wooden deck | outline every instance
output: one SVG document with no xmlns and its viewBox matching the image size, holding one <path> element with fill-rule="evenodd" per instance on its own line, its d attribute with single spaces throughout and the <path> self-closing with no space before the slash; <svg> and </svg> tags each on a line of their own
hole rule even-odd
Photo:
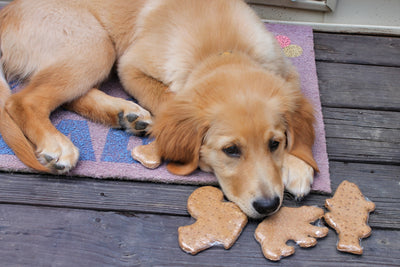
<svg viewBox="0 0 400 267">
<path fill-rule="evenodd" d="M 333 230 L 313 248 L 303 249 L 297 247 L 294 255 L 283 259 L 277 264 L 263 258 L 260 247 L 253 237 L 257 222 L 250 222 L 235 245 L 228 251 L 221 248 L 213 248 L 194 256 L 182 252 L 177 242 L 177 227 L 192 222 L 186 211 L 186 199 L 196 187 L 190 186 L 60 177 L 53 176 L 0 173 L 0 266 L 256 266 L 279 265 L 308 266 L 400 266 L 400 62 L 400 38 L 314 33 L 318 75 L 326 129 L 331 178 L 333 191 L 344 178 L 357 184 L 365 195 L 376 203 L 376 211 L 370 215 L 369 223 L 373 230 L 371 237 L 363 240 L 364 255 L 356 256 L 336 251 L 337 236 Z M 322 207 L 327 196 L 312 194 L 299 204 L 286 198 L 285 206 L 314 205 Z"/>
</svg>

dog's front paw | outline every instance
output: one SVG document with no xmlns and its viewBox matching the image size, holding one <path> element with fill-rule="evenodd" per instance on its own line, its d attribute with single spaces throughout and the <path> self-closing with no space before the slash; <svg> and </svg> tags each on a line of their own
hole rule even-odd
<svg viewBox="0 0 400 267">
<path fill-rule="evenodd" d="M 151 115 L 148 111 L 142 108 L 135 104 L 135 106 L 125 108 L 124 110 L 118 113 L 118 121 L 121 128 L 130 133 L 132 133 L 138 136 L 143 136 L 147 134 L 150 129 L 152 124 L 152 120 Z"/>
<path fill-rule="evenodd" d="M 312 167 L 302 160 L 290 154 L 286 154 L 284 158 L 282 172 L 282 176 L 283 182 L 287 191 L 294 195 L 296 199 L 301 199 L 305 196 L 310 192 L 313 179 L 314 175 L 314 171 Z"/>
<path fill-rule="evenodd" d="M 75 146 L 68 138 L 61 134 L 55 135 L 50 138 L 45 139 L 45 144 L 37 146 L 36 152 L 39 162 L 48 168 L 54 173 L 61 174 L 69 172 L 73 168 L 74 168 L 79 158 L 79 150 Z"/>
</svg>

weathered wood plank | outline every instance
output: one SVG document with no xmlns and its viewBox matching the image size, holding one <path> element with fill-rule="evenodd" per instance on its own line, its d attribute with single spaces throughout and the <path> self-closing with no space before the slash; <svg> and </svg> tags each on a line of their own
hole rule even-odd
<svg viewBox="0 0 400 267">
<path fill-rule="evenodd" d="M 133 214 L 125 216 L 111 212 L 102 212 L 78 210 L 6 205 L 0 205 L 0 258 L 4 266 L 140 266 L 245 266 L 254 266 L 277 265 L 263 258 L 259 245 L 253 237 L 257 222 L 250 222 L 234 246 L 228 251 L 221 248 L 213 248 L 192 256 L 185 253 L 178 246 L 177 228 L 182 225 L 192 224 L 193 220 L 188 217 L 142 214 Z M 280 263 L 301 266 L 337 266 L 338 262 L 347 266 L 367 266 L 371 264 L 383 266 L 394 266 L 400 262 L 400 232 L 374 229 L 370 238 L 362 240 L 364 251 L 364 256 L 357 256 L 338 252 L 336 249 L 337 235 L 331 230 L 326 238 L 319 240 L 316 247 L 307 249 L 296 248 L 296 252 L 293 256 L 282 259 Z"/>
<path fill-rule="evenodd" d="M 370 141 L 346 139 L 342 139 L 328 138 L 327 142 L 328 152 L 330 155 L 330 160 L 350 162 L 364 162 L 380 164 L 384 163 L 387 164 L 398 164 L 399 150 L 394 149 L 389 143 L 382 142 L 376 141 Z M 353 154 L 349 154 L 349 151 L 353 151 Z"/>
<path fill-rule="evenodd" d="M 323 113 L 325 125 L 329 158 L 332 159 L 342 161 L 367 162 L 378 162 L 388 164 L 400 164 L 400 117 L 398 112 L 361 110 L 340 108 L 324 108 Z"/>
<path fill-rule="evenodd" d="M 326 125 L 326 130 L 329 137 L 336 138 L 342 138 L 347 139 L 349 138 L 393 143 L 395 144 L 400 142 L 400 113 L 398 112 L 365 110 L 338 108 L 324 108 L 323 111 L 324 121 Z"/>
<path fill-rule="evenodd" d="M 187 216 L 186 205 L 187 197 L 198 187 L 183 185 L 173 185 L 149 183 L 88 179 L 60 178 L 49 176 L 42 176 L 0 173 L 0 203 L 37 205 L 48 206 L 123 212 L 129 213 L 134 212 L 169 214 Z M 335 190 L 340 182 L 345 179 L 357 184 L 365 195 L 377 204 L 377 210 L 370 218 L 371 226 L 394 229 L 400 229 L 400 198 L 399 194 L 400 166 L 388 166 L 369 164 L 359 164 L 330 162 L 330 170 L 333 190 Z M 284 206 L 312 205 L 322 207 L 327 196 L 311 194 L 301 202 L 296 202 L 289 198 L 285 199 Z"/>
<path fill-rule="evenodd" d="M 194 186 L 165 184 L 119 181 L 78 178 L 60 176 L 25 174 L 9 174 L 0 172 L 0 203 L 24 204 L 79 208 L 84 209 L 124 211 L 152 212 L 166 214 L 172 214 L 187 215 L 186 208 L 186 202 L 188 197 L 196 187 Z"/>
<path fill-rule="evenodd" d="M 393 110 L 400 111 L 400 68 L 345 64 L 322 62 L 317 62 L 317 71 L 322 105 L 331 107 L 348 108 L 376 109 L 385 110 Z M 398 60 L 400 63 L 400 56 Z"/>
<path fill-rule="evenodd" d="M 316 60 L 335 62 L 358 64 L 390 66 L 400 66 L 400 38 L 396 37 L 387 37 L 373 36 L 357 35 L 339 34 L 321 33 L 315 32 L 314 37 Z"/>
</svg>

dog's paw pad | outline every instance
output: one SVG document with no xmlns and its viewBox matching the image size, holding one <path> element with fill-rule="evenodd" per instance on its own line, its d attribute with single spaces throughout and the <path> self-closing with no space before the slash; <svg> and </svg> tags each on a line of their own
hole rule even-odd
<svg viewBox="0 0 400 267">
<path fill-rule="evenodd" d="M 145 145 L 138 146 L 133 148 L 131 154 L 133 158 L 134 159 L 139 162 L 144 166 L 150 169 L 154 169 L 158 167 L 161 163 L 161 157 L 158 155 L 157 150 L 155 143 L 156 142 L 152 142 L 152 143 Z"/>
<path fill-rule="evenodd" d="M 67 167 L 65 165 L 57 163 L 58 164 L 54 164 L 53 166 L 55 170 L 60 171 L 64 171 Z"/>
<path fill-rule="evenodd" d="M 333 198 L 326 200 L 325 205 L 329 212 L 324 215 L 324 218 L 328 225 L 335 229 L 339 236 L 339 241 L 337 244 L 337 250 L 357 254 L 363 254 L 363 249 L 360 245 L 360 239 L 368 237 L 371 233 L 371 229 L 367 224 L 369 213 L 375 209 L 375 205 L 373 202 L 366 200 L 358 187 L 353 183 L 344 180 L 339 186 L 334 194 Z"/>
<path fill-rule="evenodd" d="M 47 152 L 37 152 L 36 154 L 38 159 L 41 164 L 46 166 L 47 165 L 57 161 L 58 160 L 58 156 L 56 154 Z"/>
<path fill-rule="evenodd" d="M 147 122 L 141 121 L 139 121 L 135 123 L 135 127 L 134 125 L 135 130 L 142 131 L 146 130 L 146 129 L 149 125 L 149 123 Z"/>
<path fill-rule="evenodd" d="M 44 160 L 41 160 L 42 165 L 43 164 L 46 164 L 51 162 L 55 159 L 54 156 L 48 155 L 49 154 L 44 154 L 43 157 Z"/>
<path fill-rule="evenodd" d="M 40 154 L 38 157 L 39 162 L 43 165 L 49 169 L 54 173 L 59 174 L 63 174 L 68 172 L 73 168 L 75 167 L 77 160 L 73 159 L 71 161 L 67 160 L 68 161 L 65 160 L 61 161 L 58 156 L 53 156 L 46 154 Z M 73 158 L 79 157 L 79 153 L 78 156 L 73 156 Z"/>
<path fill-rule="evenodd" d="M 126 113 L 122 111 L 118 113 L 118 120 L 120 127 L 121 128 L 130 133 L 134 134 L 138 136 L 142 136 L 146 135 L 149 130 L 152 123 L 151 117 L 149 113 L 147 111 L 141 112 L 144 114 L 130 113 Z"/>
<path fill-rule="evenodd" d="M 212 246 L 223 245 L 225 249 L 229 249 L 235 242 L 241 233 L 248 221 L 247 217 L 240 209 L 237 205 L 231 202 L 223 202 L 223 193 L 217 188 L 210 186 L 206 186 L 195 190 L 189 197 L 187 206 L 189 212 L 197 221 L 191 225 L 179 227 L 178 230 L 179 237 L 178 237 L 180 246 L 184 251 L 193 255 Z"/>
<path fill-rule="evenodd" d="M 135 121 L 139 118 L 139 116 L 135 114 L 128 114 L 126 117 L 126 118 L 129 123 L 133 123 Z M 123 116 L 123 113 L 122 114 Z M 120 118 L 121 120 L 121 117 Z"/>
<path fill-rule="evenodd" d="M 328 233 L 328 228 L 316 226 L 309 224 L 319 219 L 324 215 L 324 211 L 320 208 L 311 206 L 304 206 L 298 208 L 282 207 L 278 212 L 262 221 L 258 226 L 255 232 L 255 239 L 261 244 L 263 253 L 266 258 L 273 261 L 277 261 L 284 257 L 291 255 L 295 252 L 294 247 L 286 245 L 287 240 L 293 240 L 301 247 L 308 247 L 315 246 L 317 242 L 315 238 L 320 238 L 326 236 Z"/>
</svg>

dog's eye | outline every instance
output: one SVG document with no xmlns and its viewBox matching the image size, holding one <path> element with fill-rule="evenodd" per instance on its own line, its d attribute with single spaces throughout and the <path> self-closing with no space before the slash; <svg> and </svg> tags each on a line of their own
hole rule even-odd
<svg viewBox="0 0 400 267">
<path fill-rule="evenodd" d="M 232 157 L 239 157 L 241 156 L 241 152 L 239 147 L 237 145 L 233 145 L 228 147 L 222 149 L 222 150 L 227 156 Z"/>
<path fill-rule="evenodd" d="M 269 144 L 269 148 L 271 152 L 273 152 L 278 149 L 278 148 L 280 144 L 280 142 L 274 140 L 270 140 Z"/>
</svg>

